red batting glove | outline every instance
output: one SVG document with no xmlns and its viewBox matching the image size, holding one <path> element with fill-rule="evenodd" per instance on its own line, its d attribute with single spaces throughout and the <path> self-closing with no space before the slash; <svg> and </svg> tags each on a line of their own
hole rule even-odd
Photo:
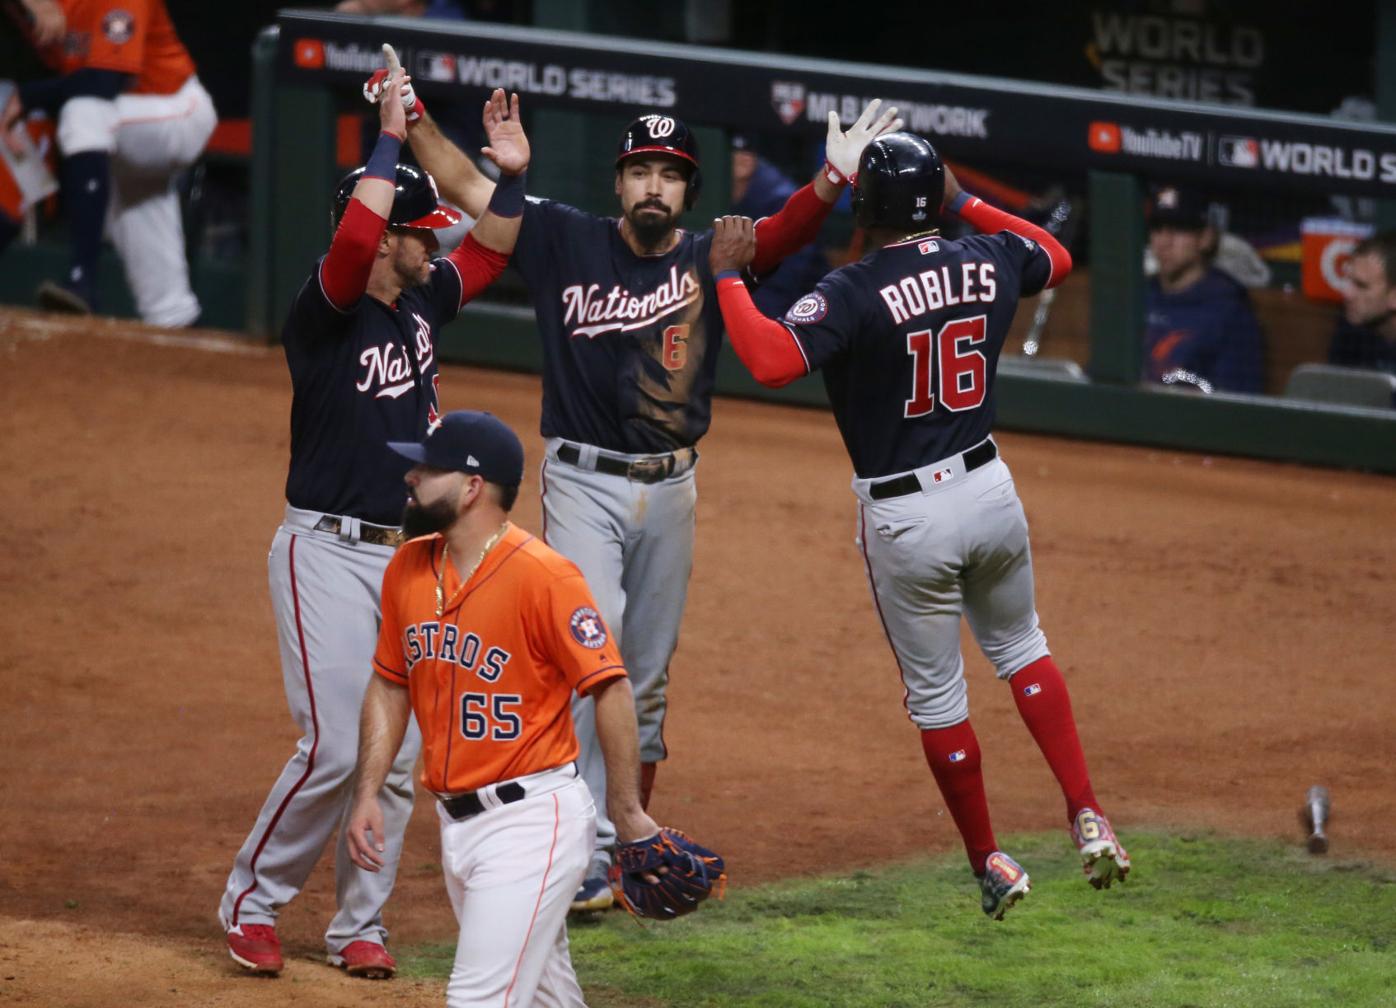
<svg viewBox="0 0 1396 1008">
<path fill-rule="evenodd" d="M 424 102 L 417 96 L 409 80 L 404 82 L 401 89 L 401 101 L 409 123 L 420 119 L 425 107 Z M 391 73 L 389 69 L 379 69 L 363 84 L 363 94 L 365 99 L 372 104 L 378 104 Z"/>
</svg>

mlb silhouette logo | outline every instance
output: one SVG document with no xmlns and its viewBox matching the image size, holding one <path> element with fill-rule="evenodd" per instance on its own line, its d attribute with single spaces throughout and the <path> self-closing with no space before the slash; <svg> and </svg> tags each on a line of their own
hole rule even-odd
<svg viewBox="0 0 1396 1008">
<path fill-rule="evenodd" d="M 957 763 L 966 759 L 966 751 L 962 749 L 949 754 L 947 758 L 952 763 Z"/>
<path fill-rule="evenodd" d="M 932 480 L 934 484 L 939 484 L 950 481 L 953 477 L 953 470 L 948 468 L 934 472 L 932 476 Z"/>
<path fill-rule="evenodd" d="M 1030 697 L 1036 695 L 1042 691 L 1042 687 L 1037 683 L 1031 683 L 1023 689 L 1023 695 L 1026 697 Z"/>
</svg>

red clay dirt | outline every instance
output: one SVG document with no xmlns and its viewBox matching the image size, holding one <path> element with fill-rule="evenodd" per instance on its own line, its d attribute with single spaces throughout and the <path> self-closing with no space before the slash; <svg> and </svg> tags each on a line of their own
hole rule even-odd
<svg viewBox="0 0 1396 1008">
<path fill-rule="evenodd" d="M 321 933 L 333 909 L 332 874 L 324 864 L 280 920 L 290 964 L 278 981 L 244 977 L 224 953 L 215 907 L 232 858 L 297 736 L 283 697 L 263 560 L 283 507 L 290 387 L 280 352 L 205 332 L 172 336 L 127 323 L 0 311 L 5 442 L 2 578 L 5 652 L 0 659 L 0 1002 L 22 1005 L 381 1005 L 440 1005 L 441 984 L 352 982 L 322 963 Z M 1180 827 L 1302 842 L 1294 816 L 1309 784 L 1326 783 L 1334 795 L 1331 857 L 1396 861 L 1396 795 L 1388 781 L 1396 666 L 1396 480 L 1364 474 L 1006 433 L 999 438 L 1031 520 L 1042 623 L 1070 683 L 1096 786 L 1118 829 Z M 868 596 L 854 533 L 848 464 L 831 420 L 824 412 L 722 400 L 702 449 L 697 556 L 682 640 L 672 671 L 669 762 L 661 768 L 653 812 L 728 855 L 734 889 L 793 874 L 841 871 L 958 846 L 901 703 L 902 687 Z M 1003 833 L 1064 826 L 1060 797 L 1006 691 L 965 638 L 973 706 L 997 828 Z M 536 377 L 444 367 L 444 405 L 491 409 L 524 435 L 530 469 L 515 519 L 538 530 L 539 384 Z M 410 827 L 400 883 L 386 914 L 395 944 L 454 938 L 438 869 L 435 820 L 423 806 Z"/>
</svg>

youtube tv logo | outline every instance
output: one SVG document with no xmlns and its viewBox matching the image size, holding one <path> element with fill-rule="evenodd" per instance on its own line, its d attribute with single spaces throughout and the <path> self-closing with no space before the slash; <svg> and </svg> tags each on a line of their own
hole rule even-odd
<svg viewBox="0 0 1396 1008">
<path fill-rule="evenodd" d="M 293 57 L 295 67 L 306 69 L 322 69 L 325 65 L 325 50 L 323 42 L 317 39 L 300 39 L 295 42 Z"/>
<path fill-rule="evenodd" d="M 1090 123 L 1088 130 L 1088 145 L 1091 150 L 1100 153 L 1112 154 L 1119 153 L 1122 148 L 1122 135 L 1120 127 L 1114 123 L 1097 121 Z"/>
</svg>

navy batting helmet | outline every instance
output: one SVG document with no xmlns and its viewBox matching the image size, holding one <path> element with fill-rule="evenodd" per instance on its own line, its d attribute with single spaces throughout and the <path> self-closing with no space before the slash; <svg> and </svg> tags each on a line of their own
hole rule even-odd
<svg viewBox="0 0 1396 1008">
<path fill-rule="evenodd" d="M 428 173 L 412 165 L 396 164 L 395 193 L 388 220 L 389 227 L 435 229 L 453 226 L 461 220 L 460 214 L 451 208 L 441 204 L 434 181 Z M 366 171 L 366 167 L 359 167 L 348 173 L 340 182 L 336 190 L 331 224 L 336 228 L 347 207 L 355 186 Z"/>
<path fill-rule="evenodd" d="M 875 138 L 862 152 L 852 204 L 857 223 L 864 228 L 885 228 L 909 234 L 929 229 L 939 212 L 944 198 L 944 168 L 941 158 L 929 142 L 909 132 L 894 132 Z"/>
<path fill-rule="evenodd" d="M 688 177 L 683 208 L 691 209 L 701 190 L 701 176 L 697 141 L 691 130 L 678 118 L 657 113 L 650 113 L 637 118 L 626 127 L 621 137 L 615 165 L 618 170 L 628 157 L 648 153 L 668 154 L 676 157 L 688 166 Z"/>
</svg>

